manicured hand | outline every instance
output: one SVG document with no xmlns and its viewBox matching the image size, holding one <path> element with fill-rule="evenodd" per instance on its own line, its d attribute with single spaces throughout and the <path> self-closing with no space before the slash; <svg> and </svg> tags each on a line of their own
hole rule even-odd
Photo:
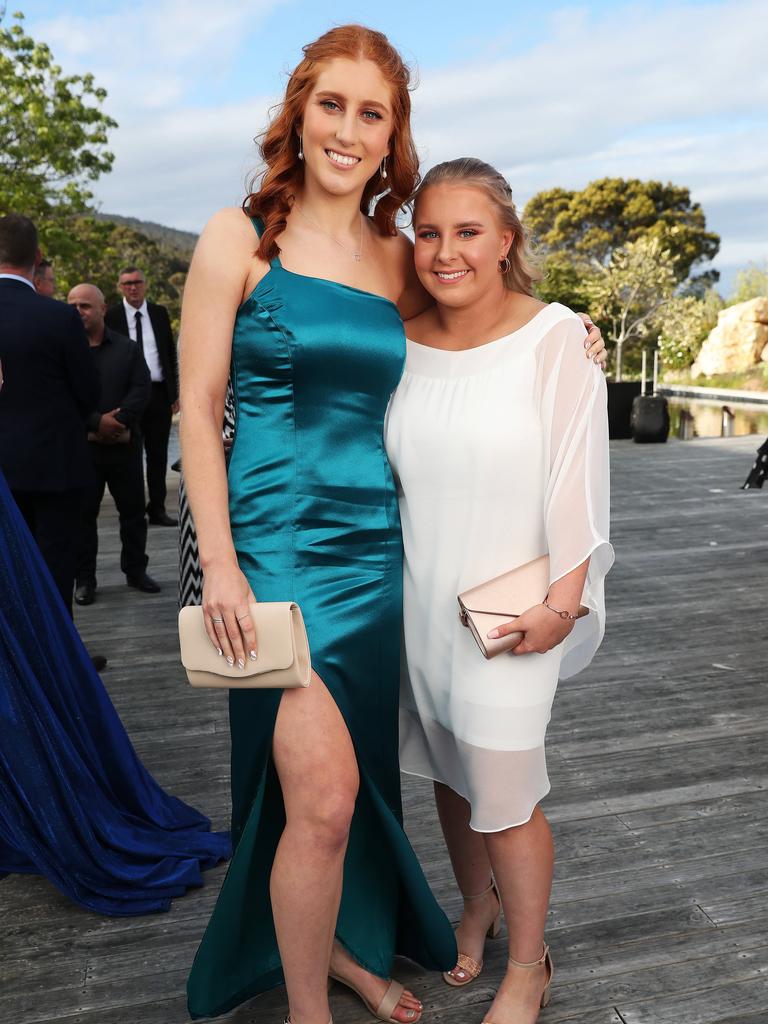
<svg viewBox="0 0 768 1024">
<path fill-rule="evenodd" d="M 204 571 L 203 598 L 204 619 L 207 635 L 218 653 L 225 658 L 232 668 L 236 663 L 241 669 L 245 667 L 246 659 L 256 661 L 258 652 L 255 628 L 249 610 L 249 603 L 256 600 L 246 578 L 236 563 L 223 563 L 219 565 L 208 565 Z"/>
<path fill-rule="evenodd" d="M 605 344 L 600 329 L 594 323 L 588 314 L 584 313 L 577 314 L 582 320 L 588 330 L 588 334 L 584 342 L 587 357 L 592 359 L 604 369 L 607 363 L 608 355 Z"/>
<path fill-rule="evenodd" d="M 574 625 L 573 621 L 564 620 L 543 605 L 534 605 L 515 619 L 503 624 L 488 634 L 489 638 L 494 639 L 502 637 L 514 632 L 520 632 L 524 634 L 522 641 L 509 653 L 515 655 L 534 653 L 543 654 L 563 642 L 572 630 Z"/>
</svg>

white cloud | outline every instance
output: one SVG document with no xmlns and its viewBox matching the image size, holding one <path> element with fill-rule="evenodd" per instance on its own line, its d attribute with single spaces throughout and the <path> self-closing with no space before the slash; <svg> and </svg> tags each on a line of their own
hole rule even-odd
<svg viewBox="0 0 768 1024">
<path fill-rule="evenodd" d="M 768 102 L 768 23 L 761 2 L 743 0 L 731 3 L 673 7 L 652 12 L 626 7 L 589 19 L 584 12 L 564 12 L 552 17 L 550 37 L 524 54 L 488 59 L 426 75 L 414 100 L 417 134 L 425 166 L 460 155 L 477 155 L 496 165 L 509 176 L 521 204 L 535 191 L 557 185 L 573 188 L 607 175 L 659 178 L 690 186 L 694 200 L 701 202 L 715 231 L 728 235 L 727 198 L 754 202 L 753 218 L 762 226 L 762 237 L 730 238 L 719 264 L 738 256 L 759 259 L 768 251 L 768 149 L 765 145 Z"/>
<path fill-rule="evenodd" d="M 109 91 L 108 109 L 118 120 L 138 109 L 158 110 L 180 101 L 188 93 L 217 78 L 228 66 L 240 47 L 244 33 L 250 31 L 287 0 L 161 0 L 136 0 L 130 6 L 102 16 L 63 15 L 35 24 L 35 33 L 47 41 L 58 59 L 67 66 L 95 72 L 98 83 Z"/>
<path fill-rule="evenodd" d="M 198 232 L 206 219 L 221 206 L 238 205 L 244 196 L 243 181 L 257 160 L 252 138 L 264 122 L 270 101 L 263 99 L 209 108 L 162 112 L 153 117 L 127 119 L 115 137 L 115 171 L 99 181 L 98 197 L 104 211 L 130 215 Z"/>
<path fill-rule="evenodd" d="M 236 57 L 244 37 L 285 0 L 160 0 L 138 0 L 129 8 L 101 16 L 63 15 L 33 26 L 34 34 L 47 42 L 66 71 L 90 71 L 109 94 L 104 109 L 119 122 L 119 129 L 110 135 L 110 148 L 116 157 L 112 173 L 101 178 L 94 190 L 101 209 L 198 231 L 209 215 L 221 206 L 242 202 L 244 177 L 256 158 L 252 138 L 264 123 L 271 99 L 256 97 L 243 102 L 201 103 L 191 99 L 212 91 Z"/>
<path fill-rule="evenodd" d="M 605 175 L 652 177 L 688 185 L 724 241 L 719 264 L 763 259 L 768 248 L 768 61 L 768 23 L 760 0 L 731 0 L 719 3 L 640 7 L 617 6 L 612 13 L 565 8 L 547 17 L 548 37 L 528 50 L 509 55 L 515 40 L 511 32 L 487 39 L 484 51 L 476 26 L 472 45 L 475 61 L 423 72 L 414 100 L 415 133 L 425 165 L 471 153 L 494 163 L 508 175 L 522 204 L 534 191 L 551 186 L 578 187 Z M 108 110 L 121 124 L 110 140 L 117 157 L 114 172 L 97 183 L 103 209 L 197 230 L 215 208 L 241 201 L 243 177 L 256 158 L 251 139 L 263 126 L 273 97 L 256 96 L 237 102 L 218 102 L 218 82 L 242 56 L 240 48 L 268 15 L 292 0 L 136 0 L 132 7 L 102 18 L 58 17 L 33 26 L 34 35 L 47 41 L 66 70 L 91 70 L 109 91 Z M 268 55 L 277 92 L 283 55 Z"/>
</svg>

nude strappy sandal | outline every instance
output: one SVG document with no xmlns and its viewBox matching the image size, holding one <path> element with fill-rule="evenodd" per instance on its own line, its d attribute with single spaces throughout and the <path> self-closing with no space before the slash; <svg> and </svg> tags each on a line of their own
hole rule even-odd
<svg viewBox="0 0 768 1024">
<path fill-rule="evenodd" d="M 373 1017 L 388 1024 L 402 1024 L 393 1015 L 405 990 L 404 986 L 395 980 L 391 981 L 378 1006 L 374 1006 L 356 986 L 349 981 L 340 977 L 332 972 L 329 972 L 329 977 L 353 991 L 361 1000 Z M 422 1011 L 413 1011 L 414 1015 L 405 1024 L 417 1024 L 422 1015 Z"/>
<path fill-rule="evenodd" d="M 455 971 L 459 970 L 464 973 L 465 977 L 461 979 L 456 978 L 449 972 L 443 972 L 443 980 L 452 987 L 463 987 L 471 983 L 481 974 L 483 967 L 483 961 L 477 961 L 466 954 L 459 952 L 456 965 L 453 969 Z M 479 894 L 472 896 L 464 897 L 465 902 L 477 901 L 493 891 L 499 903 L 499 910 L 494 920 L 486 933 L 487 938 L 496 938 L 499 934 L 501 927 L 501 900 L 494 880 L 492 880 L 489 886 Z"/>
<path fill-rule="evenodd" d="M 515 960 L 511 957 L 508 957 L 508 962 L 512 965 L 520 968 L 529 969 L 533 969 L 544 964 L 548 970 L 548 978 L 540 999 L 540 1007 L 543 1008 L 549 1004 L 551 992 L 551 984 L 554 972 L 553 963 L 550 954 L 549 946 L 545 944 L 542 956 L 536 961 L 529 963 L 522 963 Z M 486 1019 L 481 1024 L 493 1024 L 490 1020 Z"/>
</svg>

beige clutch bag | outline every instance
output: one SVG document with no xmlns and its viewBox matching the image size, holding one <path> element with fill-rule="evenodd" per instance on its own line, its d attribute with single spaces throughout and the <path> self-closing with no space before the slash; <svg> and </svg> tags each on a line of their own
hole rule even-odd
<svg viewBox="0 0 768 1024">
<path fill-rule="evenodd" d="M 256 661 L 246 660 L 246 668 L 230 667 L 212 646 L 205 629 L 202 606 L 187 606 L 180 609 L 178 621 L 182 663 L 191 686 L 238 689 L 255 688 L 290 688 L 309 686 L 311 670 L 310 652 L 304 622 L 298 605 L 292 602 L 256 602 L 248 606 L 256 630 L 258 656 Z"/>
<path fill-rule="evenodd" d="M 542 603 L 547 596 L 549 585 L 549 555 L 544 555 L 458 595 L 461 622 L 469 628 L 483 655 L 487 659 L 514 648 L 523 638 L 524 633 L 516 632 L 495 640 L 487 637 L 488 632 L 522 613 L 534 605 Z"/>
</svg>

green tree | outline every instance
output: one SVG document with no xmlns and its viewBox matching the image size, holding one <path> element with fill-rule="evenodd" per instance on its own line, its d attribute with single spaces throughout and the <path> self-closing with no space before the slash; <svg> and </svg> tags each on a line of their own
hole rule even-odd
<svg viewBox="0 0 768 1024">
<path fill-rule="evenodd" d="M 107 150 L 108 132 L 118 125 L 100 109 L 107 95 L 91 75 L 64 75 L 46 44 L 37 42 L 24 31 L 22 14 L 14 14 L 10 27 L 2 27 L 4 9 L 0 6 L 0 215 L 12 211 L 26 214 L 36 222 L 44 255 L 55 263 L 58 297 L 65 298 L 72 285 L 87 281 L 100 287 L 110 302 L 117 299 L 116 285 L 119 272 L 127 264 L 140 265 L 149 280 L 153 299 L 168 306 L 172 321 L 178 327 L 181 294 L 190 255 L 160 244 L 129 225 L 112 223 L 93 214 L 91 184 L 111 169 L 115 157 Z"/>
<path fill-rule="evenodd" d="M 108 133 L 117 123 L 99 108 L 107 96 L 105 90 L 96 86 L 92 75 L 65 75 L 45 43 L 37 42 L 23 30 L 23 14 L 16 12 L 9 27 L 0 26 L 0 215 L 13 211 L 26 214 L 36 221 L 45 255 L 66 255 L 80 244 L 72 232 L 72 220 L 87 209 L 92 199 L 90 184 L 111 168 L 114 157 L 107 149 Z"/>
<path fill-rule="evenodd" d="M 535 194 L 525 206 L 524 219 L 541 255 L 545 277 L 540 294 L 572 305 L 574 295 L 579 296 L 583 278 L 588 277 L 596 264 L 608 266 L 614 251 L 642 238 L 659 240 L 660 248 L 669 252 L 676 281 L 683 282 L 696 266 L 713 259 L 719 248 L 719 236 L 706 230 L 706 220 L 700 205 L 692 202 L 688 188 L 667 183 L 634 179 L 603 178 L 578 191 L 557 188 Z M 707 273 L 708 283 L 716 278 L 716 272 Z"/>
<path fill-rule="evenodd" d="M 734 289 L 728 301 L 729 305 L 738 303 L 761 297 L 768 297 L 768 261 L 764 261 L 762 265 L 751 263 L 744 269 L 738 272 L 736 276 Z"/>
<path fill-rule="evenodd" d="M 607 328 L 608 339 L 615 347 L 615 381 L 621 381 L 625 349 L 630 343 L 647 337 L 655 325 L 661 310 L 672 298 L 676 283 L 673 258 L 670 252 L 662 247 L 659 238 L 641 238 L 614 251 L 607 265 L 594 260 L 594 273 L 587 283 L 590 312 Z"/>
<path fill-rule="evenodd" d="M 587 284 L 591 275 L 589 271 L 578 267 L 563 253 L 554 253 L 541 260 L 543 277 L 535 286 L 535 293 L 543 302 L 560 302 L 578 311 L 585 311 L 589 300 Z"/>
<path fill-rule="evenodd" d="M 75 250 L 55 261 L 58 296 L 64 298 L 71 287 L 78 283 L 87 282 L 95 284 L 103 291 L 109 304 L 122 298 L 117 289 L 118 274 L 127 265 L 135 265 L 141 268 L 147 279 L 152 300 L 168 307 L 174 329 L 178 330 L 181 296 L 189 264 L 189 256 L 166 248 L 132 227 L 89 216 L 82 216 L 73 221 L 73 230 L 79 243 Z"/>
<path fill-rule="evenodd" d="M 710 289 L 702 299 L 690 295 L 673 297 L 659 312 L 657 319 L 659 334 L 658 342 L 661 354 L 663 368 L 673 370 L 687 369 L 695 361 L 706 337 L 716 324 L 719 311 L 723 308 L 723 301 L 714 289 Z"/>
</svg>

